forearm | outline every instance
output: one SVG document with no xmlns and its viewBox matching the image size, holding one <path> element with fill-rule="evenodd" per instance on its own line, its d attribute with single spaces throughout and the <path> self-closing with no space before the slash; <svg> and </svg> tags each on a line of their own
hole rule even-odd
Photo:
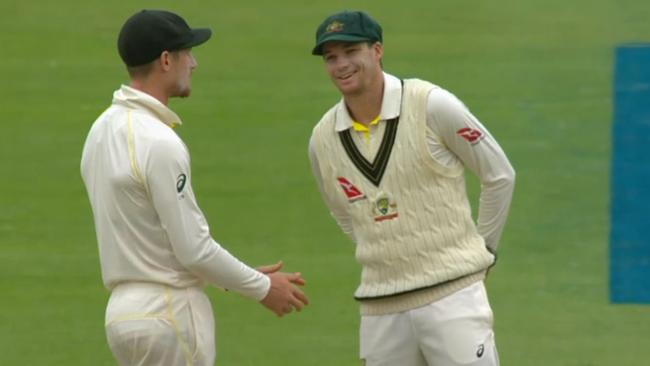
<svg viewBox="0 0 650 366">
<path fill-rule="evenodd" d="M 214 286 L 223 288 L 234 291 L 258 301 L 263 299 L 269 291 L 270 282 L 267 276 L 250 267 L 239 260 L 213 240 L 211 240 L 210 249 L 203 252 L 201 256 L 197 257 L 193 260 L 184 264 L 187 268 L 207 282 Z"/>
<path fill-rule="evenodd" d="M 514 188 L 515 174 L 511 167 L 508 172 L 496 179 L 481 185 L 481 191 L 477 223 L 477 229 L 480 235 L 484 238 L 486 245 L 492 252 L 496 252 L 507 218 Z"/>
</svg>

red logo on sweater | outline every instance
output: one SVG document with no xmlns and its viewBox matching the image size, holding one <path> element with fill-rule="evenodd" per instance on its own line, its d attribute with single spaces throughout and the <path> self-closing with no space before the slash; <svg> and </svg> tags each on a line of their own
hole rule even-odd
<svg viewBox="0 0 650 366">
<path fill-rule="evenodd" d="M 350 203 L 365 198 L 365 195 L 355 186 L 351 183 L 344 177 L 338 177 L 337 179 L 339 183 L 347 197 Z"/>
<path fill-rule="evenodd" d="M 456 133 L 463 138 L 469 142 L 473 145 L 477 143 L 484 137 L 483 133 L 479 130 L 470 128 L 468 127 L 464 127 L 466 128 L 459 129 Z"/>
</svg>

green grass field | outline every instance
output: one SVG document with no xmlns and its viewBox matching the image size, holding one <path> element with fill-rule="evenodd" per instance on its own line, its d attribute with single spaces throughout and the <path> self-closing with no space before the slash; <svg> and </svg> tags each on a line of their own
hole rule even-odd
<svg viewBox="0 0 650 366">
<path fill-rule="evenodd" d="M 443 86 L 459 96 L 499 140 L 517 170 L 518 178 L 510 219 L 501 244 L 499 262 L 488 281 L 502 366 L 639 366 L 650 357 L 650 306 L 610 305 L 608 295 L 609 172 L 613 49 L 619 42 L 650 41 L 650 8 L 646 0 L 512 0 L 499 2 L 474 0 L 334 1 L 306 4 L 301 1 L 144 1 L 119 3 L 94 0 L 29 1 L 7 0 L 0 3 L 0 83 L 0 109 L 4 125 L 0 138 L 2 177 L 0 184 L 0 365 L 114 365 L 104 337 L 103 320 L 107 291 L 102 287 L 91 213 L 79 173 L 79 159 L 85 135 L 94 118 L 109 105 L 113 90 L 127 79 L 115 48 L 118 29 L 126 18 L 140 8 L 167 8 L 181 13 L 191 25 L 213 27 L 214 39 L 194 51 L 200 65 L 194 75 L 192 98 L 171 103 L 185 123 L 178 131 L 192 151 L 194 188 L 215 238 L 237 256 L 254 265 L 284 260 L 288 270 L 303 271 L 313 305 L 300 314 L 279 319 L 255 303 L 236 295 L 209 289 L 217 316 L 218 366 L 268 365 L 357 366 L 358 308 L 351 297 L 360 273 L 353 259 L 353 247 L 339 231 L 322 204 L 310 174 L 306 152 L 310 131 L 323 112 L 340 98 L 326 76 L 320 59 L 310 55 L 316 25 L 329 13 L 343 9 L 365 9 L 383 24 L 385 35 L 385 70 L 402 77 L 421 77 Z M 470 179 L 470 191 L 476 203 L 477 182 Z"/>
</svg>

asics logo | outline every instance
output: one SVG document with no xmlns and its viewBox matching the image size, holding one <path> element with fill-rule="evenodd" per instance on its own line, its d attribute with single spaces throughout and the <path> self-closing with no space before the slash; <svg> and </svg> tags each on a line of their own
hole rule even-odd
<svg viewBox="0 0 650 366">
<path fill-rule="evenodd" d="M 484 346 L 482 343 L 481 346 L 480 344 L 476 353 L 476 355 L 479 359 L 480 358 L 483 356 L 484 352 Z"/>
<path fill-rule="evenodd" d="M 180 174 L 177 179 L 176 186 L 178 194 L 179 193 L 182 191 L 186 183 L 187 178 L 185 174 Z"/>
</svg>

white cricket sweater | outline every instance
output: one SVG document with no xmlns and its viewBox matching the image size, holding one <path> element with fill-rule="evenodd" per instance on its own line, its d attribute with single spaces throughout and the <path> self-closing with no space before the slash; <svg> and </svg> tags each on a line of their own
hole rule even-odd
<svg viewBox="0 0 650 366">
<path fill-rule="evenodd" d="M 445 166 L 432 159 L 426 139 L 427 98 L 434 85 L 418 80 L 408 80 L 405 84 L 401 110 L 396 131 L 388 121 L 383 138 L 395 134 L 394 146 L 380 147 L 373 164 L 349 147 L 354 143 L 347 143 L 348 154 L 335 127 L 339 104 L 328 112 L 314 130 L 310 147 L 317 159 L 322 191 L 328 206 L 347 207 L 354 238 L 357 244 L 356 257 L 362 268 L 361 282 L 354 296 L 362 302 L 362 313 L 371 314 L 399 311 L 423 305 L 457 290 L 483 278 L 485 271 L 494 261 L 472 219 L 466 194 L 462 162 Z M 382 156 L 389 156 L 381 177 Z M 366 173 L 361 173 L 359 166 L 366 165 Z M 356 167 L 352 160 L 360 161 Z"/>
</svg>

